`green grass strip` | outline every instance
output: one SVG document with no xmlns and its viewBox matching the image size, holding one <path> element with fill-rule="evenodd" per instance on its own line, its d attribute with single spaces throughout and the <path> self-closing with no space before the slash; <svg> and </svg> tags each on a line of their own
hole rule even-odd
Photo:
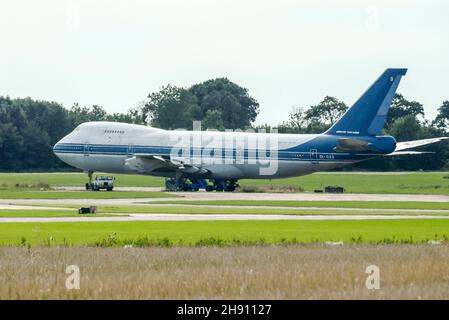
<svg viewBox="0 0 449 320">
<path fill-rule="evenodd" d="M 134 192 L 112 191 L 114 192 L 100 191 L 96 192 L 90 191 L 75 191 L 71 192 L 65 191 L 12 191 L 9 190 L 0 192 L 0 199 L 109 199 L 132 198 L 160 198 L 175 197 L 177 196 L 161 192 Z"/>
<path fill-rule="evenodd" d="M 228 244 L 245 243 L 249 244 L 254 243 L 272 244 L 279 243 L 307 243 L 331 241 L 343 241 L 347 243 L 421 243 L 432 239 L 443 240 L 447 241 L 449 233 L 449 220 L 427 219 L 429 220 L 371 220 L 303 221 L 181 221 L 161 222 L 157 221 L 133 222 L 91 222 L 69 223 L 8 223 L 0 224 L 0 245 L 30 244 L 35 245 L 47 244 L 54 245 L 105 245 L 124 244 L 141 239 L 148 239 L 148 243 L 164 239 L 172 244 L 190 245 L 207 244 L 207 239 L 216 239 L 208 241 L 213 244 L 218 240 Z"/>
<path fill-rule="evenodd" d="M 268 200 L 206 200 L 202 201 L 188 200 L 167 200 L 163 201 L 150 202 L 157 204 L 172 204 L 195 205 L 240 206 L 261 206 L 284 207 L 307 207 L 348 208 L 384 209 L 418 209 L 441 210 L 449 210 L 449 202 L 429 202 L 377 201 L 312 201 Z"/>
</svg>

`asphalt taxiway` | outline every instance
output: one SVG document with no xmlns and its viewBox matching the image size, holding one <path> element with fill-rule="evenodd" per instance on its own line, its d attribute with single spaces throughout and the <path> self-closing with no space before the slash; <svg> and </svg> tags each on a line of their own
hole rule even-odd
<svg viewBox="0 0 449 320">
<path fill-rule="evenodd" d="M 317 193 L 254 193 L 185 192 L 181 193 L 168 193 L 174 197 L 159 198 L 99 199 L 0 199 L 0 210 L 71 210 L 75 212 L 76 209 L 63 206 L 107 206 L 145 206 L 152 207 L 152 213 L 126 214 L 114 214 L 107 217 L 101 216 L 87 217 L 78 215 L 71 217 L 0 217 L 0 223 L 5 222 L 79 222 L 86 221 L 90 222 L 101 221 L 176 221 L 219 220 L 354 220 L 377 219 L 449 219 L 449 210 L 413 209 L 386 209 L 358 208 L 324 207 L 290 207 L 268 206 L 239 206 L 206 204 L 208 200 L 252 200 L 256 201 L 265 200 L 271 201 L 278 200 L 301 201 L 395 201 L 418 202 L 449 202 L 449 195 L 381 194 L 353 194 L 349 193 L 339 194 Z M 154 213 L 154 207 L 175 206 L 209 208 L 256 209 L 267 209 L 272 210 L 272 214 L 176 214 Z M 276 214 L 276 210 L 284 210 L 309 211 L 313 210 L 320 211 L 330 210 L 335 211 L 355 212 L 353 214 L 335 214 L 329 215 L 316 213 L 312 215 L 291 214 Z M 205 201 L 202 205 L 188 204 L 159 204 L 154 202 L 177 200 Z M 441 213 L 447 213 L 444 217 Z"/>
</svg>

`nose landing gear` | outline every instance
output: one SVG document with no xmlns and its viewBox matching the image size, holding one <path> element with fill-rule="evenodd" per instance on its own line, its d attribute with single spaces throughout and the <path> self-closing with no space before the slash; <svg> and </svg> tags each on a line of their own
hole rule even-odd
<svg viewBox="0 0 449 320">
<path fill-rule="evenodd" d="M 88 183 L 85 184 L 85 188 L 86 190 L 90 190 L 92 185 L 92 177 L 94 172 L 93 171 L 89 171 L 87 172 L 89 180 Z"/>
</svg>

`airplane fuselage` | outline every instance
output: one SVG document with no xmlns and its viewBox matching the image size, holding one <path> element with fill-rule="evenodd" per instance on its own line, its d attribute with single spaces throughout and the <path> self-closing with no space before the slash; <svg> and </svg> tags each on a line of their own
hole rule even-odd
<svg viewBox="0 0 449 320">
<path fill-rule="evenodd" d="M 81 125 L 54 146 L 54 153 L 65 162 L 84 171 L 118 173 L 141 174 L 166 177 L 174 177 L 177 171 L 162 162 L 166 159 L 181 165 L 184 176 L 197 176 L 210 179 L 279 178 L 297 176 L 336 168 L 393 152 L 395 148 L 395 139 L 388 136 L 366 136 L 357 138 L 374 147 L 376 151 L 365 150 L 361 152 L 346 152 L 338 148 L 338 140 L 349 136 L 318 134 L 285 134 L 269 133 L 165 130 L 138 125 L 110 122 L 89 122 Z"/>
</svg>

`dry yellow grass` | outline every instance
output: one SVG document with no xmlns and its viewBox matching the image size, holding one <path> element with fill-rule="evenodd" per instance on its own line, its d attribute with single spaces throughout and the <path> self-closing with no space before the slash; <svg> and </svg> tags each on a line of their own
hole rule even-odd
<svg viewBox="0 0 449 320">
<path fill-rule="evenodd" d="M 313 245 L 237 247 L 218 248 L 210 247 L 198 248 L 186 247 L 164 248 L 125 248 L 45 247 L 30 248 L 22 247 L 0 247 L 0 299 L 63 299 L 70 298 L 107 299 L 111 298 L 144 299 L 332 299 L 389 299 L 393 298 L 410 299 L 449 299 L 449 248 L 445 245 L 406 245 L 333 247 Z M 80 290 L 67 290 L 65 286 L 66 276 L 65 271 L 66 265 L 79 265 L 81 277 Z M 365 286 L 366 277 L 365 268 L 372 263 L 380 267 L 380 290 L 368 290 Z"/>
</svg>

